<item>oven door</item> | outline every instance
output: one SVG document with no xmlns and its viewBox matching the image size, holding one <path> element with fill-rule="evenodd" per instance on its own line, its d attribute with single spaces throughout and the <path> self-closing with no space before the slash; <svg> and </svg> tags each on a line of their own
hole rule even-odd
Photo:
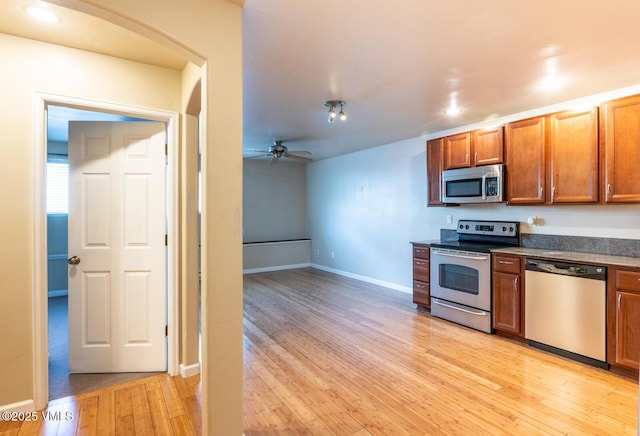
<svg viewBox="0 0 640 436">
<path fill-rule="evenodd" d="M 473 252 L 451 249 L 432 247 L 430 261 L 430 274 L 431 296 L 439 298 L 489 312 L 491 311 L 491 261 L 489 253 Z"/>
</svg>

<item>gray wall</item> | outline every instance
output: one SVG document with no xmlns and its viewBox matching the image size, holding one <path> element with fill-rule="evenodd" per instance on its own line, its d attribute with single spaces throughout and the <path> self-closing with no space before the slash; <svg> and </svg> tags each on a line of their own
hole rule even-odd
<svg viewBox="0 0 640 436">
<path fill-rule="evenodd" d="M 281 159 L 276 165 L 270 165 L 268 160 L 256 159 L 243 159 L 243 242 L 254 242 L 308 238 L 306 215 L 306 165 Z"/>
</svg>

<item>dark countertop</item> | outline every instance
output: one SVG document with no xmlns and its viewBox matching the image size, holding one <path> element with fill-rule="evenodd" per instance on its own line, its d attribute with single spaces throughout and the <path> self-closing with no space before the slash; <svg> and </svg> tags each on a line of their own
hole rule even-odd
<svg viewBox="0 0 640 436">
<path fill-rule="evenodd" d="M 543 259 L 550 259 L 571 262 L 585 263 L 597 265 L 631 267 L 636 268 L 640 268 L 640 258 L 606 255 L 567 251 L 528 248 L 520 247 L 509 247 L 492 250 L 492 253 L 512 254 L 527 257 L 533 257 Z"/>
</svg>

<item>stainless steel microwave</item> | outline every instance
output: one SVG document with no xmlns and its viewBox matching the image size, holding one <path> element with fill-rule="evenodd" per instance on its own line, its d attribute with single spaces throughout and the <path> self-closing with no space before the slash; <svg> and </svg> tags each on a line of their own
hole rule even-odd
<svg viewBox="0 0 640 436">
<path fill-rule="evenodd" d="M 449 170 L 443 171 L 442 178 L 442 201 L 445 203 L 481 203 L 502 202 L 504 198 L 504 167 L 501 163 L 495 165 L 491 165 Z"/>
</svg>

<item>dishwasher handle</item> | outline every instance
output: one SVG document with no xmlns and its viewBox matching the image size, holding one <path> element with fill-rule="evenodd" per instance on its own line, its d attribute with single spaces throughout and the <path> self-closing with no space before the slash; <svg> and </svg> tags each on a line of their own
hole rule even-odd
<svg viewBox="0 0 640 436">
<path fill-rule="evenodd" d="M 585 278 L 606 281 L 607 268 L 603 266 L 590 265 L 571 263 L 567 262 L 553 261 L 545 259 L 533 259 L 527 258 L 525 261 L 525 270 L 530 271 L 535 271 L 553 274 L 570 276 L 580 278 Z"/>
</svg>

